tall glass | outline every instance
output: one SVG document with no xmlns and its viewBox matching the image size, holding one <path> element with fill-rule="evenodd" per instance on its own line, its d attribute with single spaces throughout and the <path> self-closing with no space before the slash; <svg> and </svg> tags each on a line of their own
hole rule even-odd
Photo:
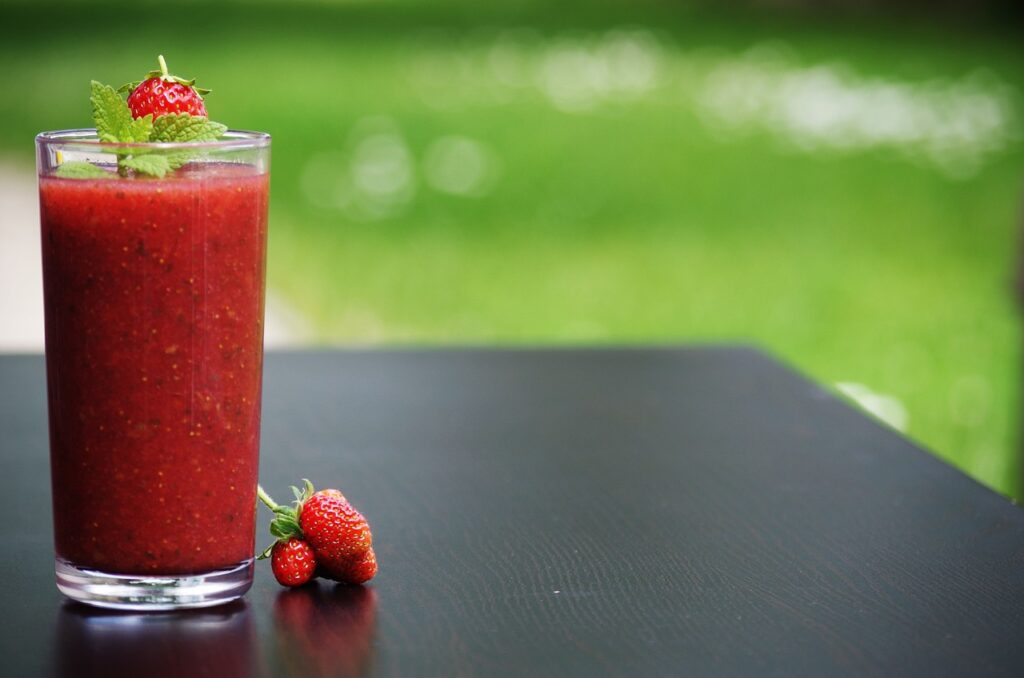
<svg viewBox="0 0 1024 678">
<path fill-rule="evenodd" d="M 242 596 L 252 583 L 260 416 L 270 139 L 265 133 L 229 132 L 218 141 L 181 144 L 112 144 L 99 142 L 94 129 L 43 133 L 36 137 L 44 279 L 49 419 L 57 586 L 67 597 L 97 606 L 133 609 L 166 609 L 216 605 Z M 181 167 L 159 179 L 117 170 L 117 157 L 163 154 Z M 108 170 L 106 176 L 59 170 L 63 164 L 86 161 Z"/>
</svg>

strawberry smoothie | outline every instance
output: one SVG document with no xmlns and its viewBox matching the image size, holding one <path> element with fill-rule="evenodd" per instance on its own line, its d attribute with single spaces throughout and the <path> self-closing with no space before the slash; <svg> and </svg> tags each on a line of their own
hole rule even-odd
<svg viewBox="0 0 1024 678">
<path fill-rule="evenodd" d="M 65 178 L 42 174 L 40 188 L 53 501 L 57 558 L 78 568 L 127 575 L 191 575 L 240 565 L 253 557 L 260 415 L 265 263 L 269 174 L 249 164 L 194 163 L 159 179 L 143 177 Z"/>
</svg>

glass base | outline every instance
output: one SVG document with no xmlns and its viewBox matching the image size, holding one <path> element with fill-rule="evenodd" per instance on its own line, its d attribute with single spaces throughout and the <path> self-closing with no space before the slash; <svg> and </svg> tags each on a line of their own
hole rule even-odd
<svg viewBox="0 0 1024 678">
<path fill-rule="evenodd" d="M 77 567 L 60 559 L 55 559 L 57 587 L 62 593 L 73 600 L 93 606 L 123 610 L 152 611 L 208 607 L 223 604 L 239 598 L 250 588 L 253 578 L 253 559 L 249 559 L 234 567 L 199 574 L 175 576 L 147 576 L 111 574 Z"/>
</svg>

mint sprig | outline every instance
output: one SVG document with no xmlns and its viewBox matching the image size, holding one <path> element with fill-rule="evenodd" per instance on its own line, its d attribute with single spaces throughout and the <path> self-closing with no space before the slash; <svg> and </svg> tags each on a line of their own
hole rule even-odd
<svg viewBox="0 0 1024 678">
<path fill-rule="evenodd" d="M 153 122 L 152 141 L 165 142 L 197 142 L 214 140 L 220 137 L 227 129 L 225 125 L 210 121 L 206 118 L 183 113 L 175 114 L 166 114 L 158 118 Z"/>
<path fill-rule="evenodd" d="M 151 140 L 161 142 L 199 142 L 210 141 L 220 138 L 227 130 L 226 126 L 220 123 L 212 122 L 205 118 L 184 113 L 164 114 L 154 122 Z M 191 159 L 191 155 L 187 151 L 166 156 L 169 169 L 173 170 L 185 164 Z"/>
<path fill-rule="evenodd" d="M 91 89 L 90 99 L 94 124 L 100 141 L 107 142 L 117 142 L 136 141 L 133 137 L 135 133 L 144 131 L 134 126 L 131 113 L 126 103 L 113 88 L 93 80 L 90 85 Z M 148 123 L 152 125 L 151 116 Z"/>
<path fill-rule="evenodd" d="M 185 113 L 167 114 L 154 119 L 151 114 L 134 120 L 124 97 L 110 86 L 92 80 L 90 98 L 94 125 L 100 141 L 108 143 L 181 143 L 211 141 L 220 138 L 228 129 L 225 125 Z M 190 152 L 179 152 L 168 154 L 158 154 L 147 148 L 120 148 L 113 151 L 118 156 L 117 171 L 123 177 L 132 173 L 160 178 L 190 161 L 195 155 Z M 88 162 L 70 162 L 59 166 L 57 176 L 69 178 L 101 178 L 110 176 L 110 172 Z"/>
<path fill-rule="evenodd" d="M 132 170 L 136 172 L 162 178 L 172 169 L 168 156 L 139 154 L 119 159 L 119 168 L 124 168 Z"/>
<path fill-rule="evenodd" d="M 57 169 L 55 175 L 61 178 L 84 179 L 107 178 L 112 176 L 111 172 L 91 163 L 83 161 L 74 161 L 61 164 Z"/>
</svg>

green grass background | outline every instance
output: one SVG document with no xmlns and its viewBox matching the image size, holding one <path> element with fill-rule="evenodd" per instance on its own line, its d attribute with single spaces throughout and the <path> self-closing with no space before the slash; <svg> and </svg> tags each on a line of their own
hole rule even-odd
<svg viewBox="0 0 1024 678">
<path fill-rule="evenodd" d="M 472 96 L 443 108 L 425 106 L 409 72 L 425 50 L 445 58 L 476 54 L 506 29 L 528 27 L 539 44 L 559 36 L 594 36 L 623 25 L 652 31 L 667 49 L 664 66 L 671 81 L 685 84 L 690 54 L 735 54 L 766 40 L 784 41 L 799 64 L 841 63 L 860 76 L 923 82 L 985 70 L 1019 90 L 1024 84 L 1024 52 L 1013 32 L 906 21 L 801 18 L 690 9 L 661 4 L 524 3 L 482 7 L 467 3 L 252 3 L 0 5 L 0 59 L 7 96 L 0 98 L 0 153 L 30 168 L 33 135 L 40 130 L 88 125 L 87 84 L 93 78 L 116 85 L 140 77 L 163 52 L 174 71 L 215 89 L 208 102 L 211 116 L 235 127 L 265 130 L 275 135 L 269 284 L 310 320 L 318 342 L 594 344 L 755 341 L 825 384 L 850 380 L 899 398 L 908 407 L 910 435 L 983 482 L 1005 493 L 1019 496 L 1020 318 L 1009 291 L 1022 191 L 1024 148 L 1018 139 L 969 180 L 955 180 L 891 151 L 794 153 L 760 132 L 724 142 L 701 125 L 692 111 L 665 102 L 672 93 L 569 115 L 529 91 L 499 103 Z M 440 135 L 460 134 L 484 141 L 500 160 L 500 178 L 485 198 L 452 197 L 420 184 L 404 212 L 369 222 L 311 204 L 300 183 L 308 160 L 321 151 L 342 148 L 354 125 L 368 116 L 388 116 L 418 160 Z"/>
</svg>

